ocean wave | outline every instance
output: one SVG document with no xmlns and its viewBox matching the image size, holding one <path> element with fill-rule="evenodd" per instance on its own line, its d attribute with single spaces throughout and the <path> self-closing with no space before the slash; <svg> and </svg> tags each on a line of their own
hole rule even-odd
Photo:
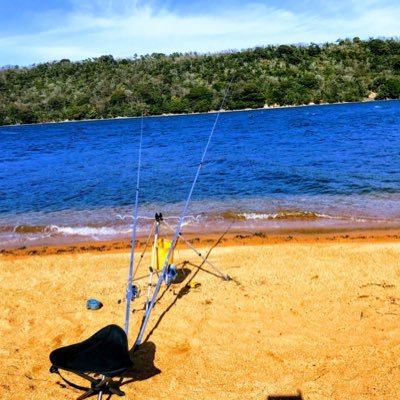
<svg viewBox="0 0 400 400">
<path fill-rule="evenodd" d="M 238 201 L 234 204 L 221 202 L 201 202 L 195 203 L 195 210 L 184 218 L 182 225 L 185 233 L 216 231 L 229 229 L 244 230 L 307 228 L 314 227 L 355 227 L 378 226 L 400 226 L 400 215 L 396 211 L 389 215 L 372 213 L 368 207 L 362 214 L 352 208 L 334 207 L 329 203 L 320 201 L 315 205 L 300 199 L 292 209 L 291 204 L 267 204 L 257 199 L 247 201 Z M 110 209 L 104 209 L 85 212 L 81 211 L 52 214 L 27 214 L 19 217 L 19 221 L 14 225 L 11 218 L 0 220 L 0 247 L 15 245 L 19 246 L 25 243 L 33 244 L 71 243 L 83 241 L 103 241 L 126 238 L 130 238 L 132 233 L 132 219 L 127 211 L 123 209 L 114 210 Z M 154 222 L 151 212 L 147 212 L 138 218 L 137 233 L 139 237 L 148 235 Z M 166 210 L 164 217 L 165 221 L 172 229 L 167 229 L 163 223 L 162 234 L 170 234 L 170 230 L 175 230 L 179 219 L 179 212 L 175 208 Z"/>
<path fill-rule="evenodd" d="M 66 226 L 48 225 L 44 226 L 26 225 L 18 225 L 16 226 L 0 226 L 0 232 L 7 233 L 7 232 L 25 235 L 34 235 L 41 234 L 52 235 L 56 234 L 67 235 L 90 236 L 107 236 L 122 235 L 131 232 L 131 227 L 119 227 L 97 226 Z"/>
<path fill-rule="evenodd" d="M 62 235 L 69 236 L 85 236 L 89 237 L 106 236 L 118 236 L 130 234 L 132 231 L 132 226 L 131 222 L 133 218 L 127 216 L 123 217 L 119 215 L 116 220 L 129 220 L 124 224 L 118 223 L 117 221 L 111 222 L 108 220 L 98 221 L 94 224 L 91 223 L 79 225 L 71 224 L 60 225 L 52 224 L 34 224 L 0 225 L 0 234 L 14 234 L 26 237 L 35 236 L 45 237 Z M 148 231 L 154 218 L 146 217 L 140 217 L 138 220 L 137 231 Z M 203 218 L 203 215 L 190 215 L 185 217 L 182 226 L 186 226 L 200 223 Z M 179 216 L 168 216 L 163 219 L 174 227 L 179 220 Z"/>
<path fill-rule="evenodd" d="M 238 223 L 270 221 L 275 220 L 288 221 L 306 221 L 331 220 L 361 222 L 377 222 L 381 219 L 358 216 L 335 215 L 326 213 L 303 210 L 298 210 L 283 209 L 276 211 L 251 211 L 223 210 L 213 213 L 206 213 L 202 212 L 186 216 L 181 227 L 191 227 L 191 229 L 196 229 L 196 227 L 204 227 L 222 223 L 225 221 L 237 221 Z M 36 225 L 20 224 L 15 226 L 7 225 L 0 225 L 0 233 L 13 233 L 22 236 L 69 236 L 100 237 L 113 237 L 129 235 L 132 231 L 131 219 L 127 220 L 124 224 L 117 222 L 128 218 L 123 218 L 121 214 L 112 222 L 108 219 L 94 223 L 87 221 L 82 224 L 68 223 L 58 225 L 56 224 L 40 224 Z M 144 217 L 139 217 L 137 228 L 138 232 L 146 232 L 150 230 L 154 218 Z M 174 229 L 179 219 L 178 215 L 164 216 L 164 221 Z"/>
<path fill-rule="evenodd" d="M 191 222 L 198 222 L 200 218 L 201 219 L 202 215 L 189 215 L 184 217 L 184 224 L 187 224 Z M 131 222 L 134 218 L 133 215 L 128 215 L 116 214 L 116 219 L 123 221 L 127 220 L 131 220 Z M 178 221 L 181 217 L 177 215 L 170 215 L 168 216 L 163 216 L 164 221 L 165 220 L 174 220 Z M 138 216 L 137 219 L 139 221 L 154 221 L 155 219 L 154 217 L 142 216 Z"/>
<path fill-rule="evenodd" d="M 308 211 L 296 210 L 282 210 L 275 212 L 250 212 L 234 213 L 232 212 L 224 213 L 224 218 L 227 219 L 252 220 L 305 220 L 328 219 L 346 220 L 350 220 L 353 218 L 344 216 L 336 216 L 320 213 Z"/>
<path fill-rule="evenodd" d="M 125 229 L 118 229 L 111 227 L 96 227 L 84 226 L 78 227 L 60 226 L 52 225 L 50 228 L 52 232 L 61 233 L 59 234 L 67 235 L 90 236 L 112 236 L 126 234 L 130 232 L 131 230 L 127 228 Z"/>
</svg>

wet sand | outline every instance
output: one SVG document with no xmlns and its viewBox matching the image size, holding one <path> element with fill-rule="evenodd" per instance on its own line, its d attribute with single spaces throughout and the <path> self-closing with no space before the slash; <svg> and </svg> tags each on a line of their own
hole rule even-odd
<svg viewBox="0 0 400 400">
<path fill-rule="evenodd" d="M 184 238 L 194 246 L 207 246 L 216 244 L 220 247 L 241 245 L 270 245 L 292 241 L 298 243 L 311 243 L 348 242 L 352 243 L 365 241 L 372 242 L 400 241 L 400 228 L 364 229 L 343 228 L 333 229 L 329 228 L 323 229 L 306 229 L 280 229 L 278 234 L 270 230 L 254 231 L 216 231 L 212 233 L 204 234 L 185 233 Z M 81 242 L 70 244 L 61 243 L 57 245 L 43 245 L 0 248 L 0 256 L 9 256 L 13 257 L 57 254 L 95 253 L 120 252 L 131 248 L 131 240 L 122 239 L 120 240 Z M 140 253 L 144 249 L 147 237 L 141 236 L 136 241 L 135 249 Z M 187 246 L 182 240 L 178 238 L 177 248 L 186 248 Z M 171 239 L 173 235 L 168 235 L 164 237 Z"/>
<path fill-rule="evenodd" d="M 400 378 L 400 330 L 398 322 L 400 311 L 400 231 L 378 231 L 311 233 L 289 233 L 273 236 L 260 232 L 187 237 L 204 255 L 211 249 L 209 260 L 235 280 L 227 282 L 199 268 L 200 259 L 182 243 L 175 252 L 175 263 L 184 270 L 182 282 L 170 286 L 154 309 L 147 333 L 147 340 L 133 357 L 135 365 L 128 383 L 122 387 L 128 399 L 266 399 L 270 396 L 302 394 L 302 399 L 393 399 L 398 397 L 397 383 Z M 83 340 L 110 322 L 123 326 L 125 309 L 124 297 L 129 259 L 129 242 L 112 242 L 3 250 L 0 256 L 1 279 L 0 284 L 0 399 L 75 399 L 81 392 L 64 387 L 57 375 L 50 375 L 48 355 L 54 348 Z M 142 294 L 134 303 L 129 341 L 133 345 L 140 323 L 150 257 L 146 252 L 138 275 Z M 85 310 L 87 298 L 96 298 L 105 305 L 98 311 Z M 187 290 L 186 285 L 191 280 L 201 283 L 200 288 Z"/>
</svg>

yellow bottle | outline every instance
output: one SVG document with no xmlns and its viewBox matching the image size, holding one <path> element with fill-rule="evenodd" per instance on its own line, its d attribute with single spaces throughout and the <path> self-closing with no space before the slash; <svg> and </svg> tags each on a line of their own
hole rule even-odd
<svg viewBox="0 0 400 400">
<path fill-rule="evenodd" d="M 172 243 L 170 240 L 165 239 L 161 238 L 163 239 L 158 239 L 157 243 L 156 262 L 156 267 L 158 271 L 162 270 L 170 248 Z M 169 264 L 173 263 L 173 251 L 169 260 Z"/>
</svg>

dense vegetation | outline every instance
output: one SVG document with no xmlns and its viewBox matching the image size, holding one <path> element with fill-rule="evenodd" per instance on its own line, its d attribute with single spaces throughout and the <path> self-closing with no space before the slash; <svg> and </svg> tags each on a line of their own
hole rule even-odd
<svg viewBox="0 0 400 400">
<path fill-rule="evenodd" d="M 373 91 L 377 99 L 400 98 L 400 42 L 393 39 L 388 40 L 372 39 L 365 41 L 356 38 L 332 44 L 299 46 L 287 45 L 260 47 L 243 51 L 232 51 L 219 54 L 205 55 L 175 53 L 168 56 L 159 53 L 128 59 L 115 59 L 110 55 L 78 62 L 66 60 L 36 65 L 26 68 L 13 67 L 3 68 L 0 72 L 0 125 L 20 123 L 134 116 L 140 115 L 143 111 L 148 114 L 203 112 L 218 109 L 224 90 L 230 80 L 234 80 L 225 108 L 230 109 L 257 108 L 267 105 L 289 105 L 327 102 L 357 101 L 367 98 Z"/>
</svg>

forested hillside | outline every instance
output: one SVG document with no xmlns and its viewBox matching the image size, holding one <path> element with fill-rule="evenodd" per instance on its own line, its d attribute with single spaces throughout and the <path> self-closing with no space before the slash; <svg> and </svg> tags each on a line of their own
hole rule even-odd
<svg viewBox="0 0 400 400">
<path fill-rule="evenodd" d="M 22 123 L 103 118 L 141 115 L 142 110 L 147 114 L 203 112 L 218 109 L 224 91 L 230 80 L 234 79 L 225 109 L 259 108 L 268 105 L 290 105 L 327 103 L 362 100 L 371 95 L 377 99 L 400 98 L 400 41 L 372 39 L 365 41 L 355 38 L 331 44 L 299 46 L 287 45 L 260 47 L 242 51 L 231 51 L 218 54 L 204 55 L 175 53 L 168 56 L 159 53 L 128 59 L 114 59 L 111 55 L 72 63 L 68 59 L 22 68 L 17 66 L 0 69 L 0 125 Z"/>
</svg>

